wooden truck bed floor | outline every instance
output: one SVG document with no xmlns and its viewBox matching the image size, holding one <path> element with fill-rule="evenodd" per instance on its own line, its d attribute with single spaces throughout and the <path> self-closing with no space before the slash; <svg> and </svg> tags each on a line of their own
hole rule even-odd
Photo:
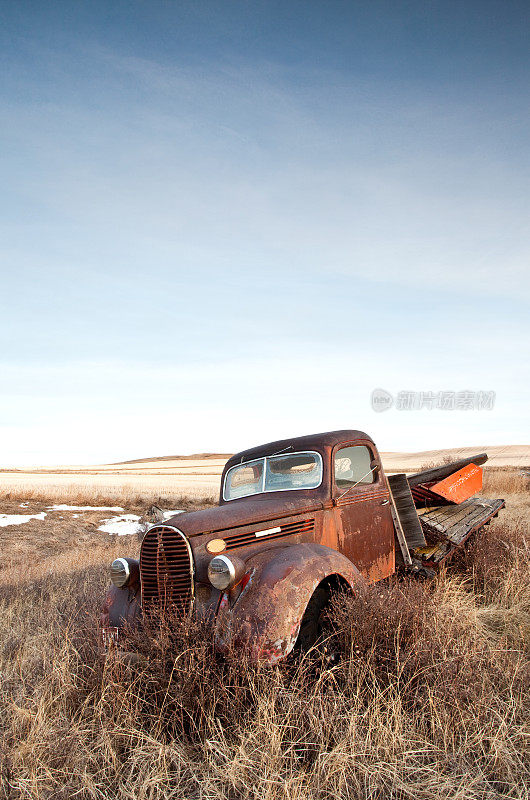
<svg viewBox="0 0 530 800">
<path fill-rule="evenodd" d="M 419 517 L 427 542 L 432 542 L 428 546 L 414 549 L 414 556 L 421 559 L 424 566 L 440 566 L 457 548 L 461 547 L 470 536 L 492 520 L 505 505 L 504 499 L 488 499 L 480 497 L 468 500 L 460 504 L 440 507 L 419 512 Z"/>
</svg>

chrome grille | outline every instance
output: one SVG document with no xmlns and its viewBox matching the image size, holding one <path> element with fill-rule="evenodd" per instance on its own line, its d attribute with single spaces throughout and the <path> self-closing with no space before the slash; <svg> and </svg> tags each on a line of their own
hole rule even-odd
<svg viewBox="0 0 530 800">
<path fill-rule="evenodd" d="M 193 563 L 189 543 L 182 533 L 173 527 L 163 525 L 153 527 L 147 531 L 142 543 L 140 558 L 140 566 L 142 601 L 142 607 L 145 612 L 166 610 L 170 608 L 182 613 L 187 613 L 190 609 L 193 597 Z"/>
</svg>

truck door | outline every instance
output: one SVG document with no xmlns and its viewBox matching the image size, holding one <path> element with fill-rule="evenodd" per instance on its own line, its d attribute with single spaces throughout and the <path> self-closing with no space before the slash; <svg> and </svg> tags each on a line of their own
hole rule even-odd
<svg viewBox="0 0 530 800">
<path fill-rule="evenodd" d="M 379 457 L 372 443 L 357 441 L 340 445 L 333 450 L 333 479 L 332 490 L 339 535 L 339 548 L 368 579 L 375 582 L 393 573 L 395 568 L 394 530 L 387 482 L 382 469 Z"/>
</svg>

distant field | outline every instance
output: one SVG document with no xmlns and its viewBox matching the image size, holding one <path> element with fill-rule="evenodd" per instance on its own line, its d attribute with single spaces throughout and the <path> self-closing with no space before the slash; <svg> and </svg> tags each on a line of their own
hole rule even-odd
<svg viewBox="0 0 530 800">
<path fill-rule="evenodd" d="M 191 456 L 170 456 L 131 461 L 116 464 L 30 467 L 17 470 L 0 469 L 0 494 L 14 493 L 28 497 L 50 497 L 66 500 L 82 496 L 87 500 L 93 500 L 98 497 L 107 499 L 128 497 L 169 499 L 179 495 L 184 495 L 199 500 L 210 500 L 218 495 L 221 474 L 229 454 L 204 454 Z M 425 467 L 442 463 L 449 457 L 455 460 L 486 451 L 489 457 L 486 467 L 524 467 L 530 465 L 530 446 L 482 446 L 410 453 L 381 453 L 386 472 L 413 472 Z"/>
<path fill-rule="evenodd" d="M 63 466 L 0 472 L 0 492 L 4 494 L 12 492 L 29 497 L 51 497 L 65 500 L 82 497 L 89 502 L 99 498 L 122 500 L 129 497 L 168 499 L 180 494 L 199 500 L 209 500 L 218 494 L 221 473 L 228 456 L 217 457 L 157 459 L 120 464 Z"/>
<path fill-rule="evenodd" d="M 530 445 L 519 445 L 497 446 L 478 445 L 475 447 L 468 447 L 423 451 L 411 453 L 393 452 L 385 452 L 381 453 L 385 470 L 389 472 L 413 472 L 422 469 L 427 465 L 443 463 L 447 457 L 456 460 L 465 458 L 485 451 L 489 455 L 485 468 L 502 467 L 530 467 Z"/>
</svg>

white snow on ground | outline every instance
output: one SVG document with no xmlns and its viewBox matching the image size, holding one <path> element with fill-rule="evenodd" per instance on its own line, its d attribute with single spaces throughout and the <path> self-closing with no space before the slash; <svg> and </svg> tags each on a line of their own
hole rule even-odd
<svg viewBox="0 0 530 800">
<path fill-rule="evenodd" d="M 177 514 L 184 513 L 185 513 L 184 510 L 166 510 L 168 511 L 164 511 L 163 518 L 163 520 L 166 520 Z"/>
<path fill-rule="evenodd" d="M 63 505 L 54 505 L 48 508 L 48 510 L 61 511 L 105 511 L 122 512 L 125 510 L 121 507 L 90 506 L 77 506 L 67 505 L 61 504 Z"/>
<path fill-rule="evenodd" d="M 29 506 L 29 501 L 27 501 L 22 503 L 21 503 L 19 507 L 24 508 L 28 506 Z"/>
<path fill-rule="evenodd" d="M 132 535 L 137 533 L 144 527 L 139 523 L 140 517 L 132 514 L 123 514 L 125 515 L 110 518 L 101 521 L 103 524 L 98 527 L 98 530 L 109 534 L 126 535 Z"/>
<path fill-rule="evenodd" d="M 43 520 L 46 516 L 45 511 L 40 513 L 31 515 L 12 515 L 0 514 L 0 527 L 6 527 L 12 525 L 18 525 L 26 523 L 33 519 L 39 520 Z"/>
<path fill-rule="evenodd" d="M 123 514 L 123 515 L 102 520 L 102 524 L 98 527 L 98 530 L 109 534 L 126 535 L 132 535 L 144 530 L 144 526 L 140 522 L 140 517 L 133 514 Z M 184 513 L 184 510 L 168 510 L 164 512 L 163 521 L 168 519 L 177 514 Z"/>
</svg>

